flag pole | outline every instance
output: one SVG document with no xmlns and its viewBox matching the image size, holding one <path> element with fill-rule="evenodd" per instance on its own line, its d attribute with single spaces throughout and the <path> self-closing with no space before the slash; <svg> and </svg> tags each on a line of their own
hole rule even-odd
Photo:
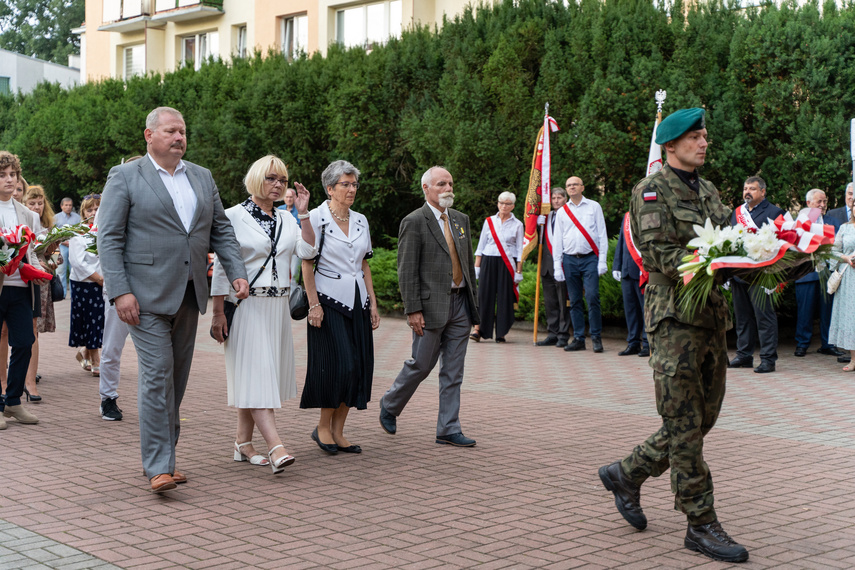
<svg viewBox="0 0 855 570">
<path fill-rule="evenodd" d="M 534 319 L 533 344 L 536 345 L 537 341 L 538 332 L 540 293 L 541 279 L 542 254 L 543 248 L 543 235 L 546 229 L 544 225 L 539 228 L 536 280 L 536 286 L 534 310 Z M 544 119 L 548 116 L 549 103 L 545 102 Z M 540 214 L 544 216 L 543 209 L 543 198 L 541 195 L 541 203 Z M 546 131 L 543 136 L 547 136 Z"/>
<path fill-rule="evenodd" d="M 853 189 L 855 189 L 855 118 L 852 118 L 850 126 L 850 150 L 853 168 L 852 176 L 853 184 Z"/>
</svg>

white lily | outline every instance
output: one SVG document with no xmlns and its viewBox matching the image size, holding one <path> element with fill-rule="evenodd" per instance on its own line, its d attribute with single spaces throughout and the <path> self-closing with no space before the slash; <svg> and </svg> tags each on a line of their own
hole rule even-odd
<svg viewBox="0 0 855 570">
<path fill-rule="evenodd" d="M 711 220 L 707 218 L 704 226 L 693 225 L 694 230 L 698 236 L 688 242 L 687 247 L 695 247 L 703 255 L 708 255 L 710 250 L 721 243 L 720 230 L 718 226 L 713 226 Z"/>
</svg>

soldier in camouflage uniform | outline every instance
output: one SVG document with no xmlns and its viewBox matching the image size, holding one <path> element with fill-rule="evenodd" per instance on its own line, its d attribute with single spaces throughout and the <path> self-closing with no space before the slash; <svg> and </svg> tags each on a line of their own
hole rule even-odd
<svg viewBox="0 0 855 570">
<path fill-rule="evenodd" d="M 623 460 L 601 468 L 599 474 L 604 486 L 614 493 L 617 508 L 629 523 L 641 531 L 648 524 L 640 505 L 640 487 L 649 476 L 657 477 L 671 468 L 671 487 L 675 497 L 675 508 L 686 514 L 689 524 L 684 546 L 715 559 L 736 562 L 747 560 L 748 551 L 732 540 L 718 523 L 713 504 L 713 483 L 702 453 L 704 436 L 712 429 L 720 412 L 725 390 L 727 359 L 725 332 L 731 326 L 727 304 L 718 287 L 714 287 L 707 304 L 690 316 L 681 310 L 675 287 L 681 276 L 677 268 L 688 251 L 686 244 L 696 236 L 692 225 L 703 225 L 708 217 L 714 225 L 728 226 L 731 210 L 722 204 L 719 193 L 712 183 L 699 177 L 696 168 L 704 164 L 707 145 L 703 109 L 684 109 L 671 114 L 658 126 L 656 144 L 663 144 L 667 153 L 667 166 L 639 182 L 633 190 L 630 208 L 631 228 L 645 267 L 650 276 L 645 295 L 645 326 L 650 340 L 657 409 L 663 421 L 662 427 Z"/>
</svg>

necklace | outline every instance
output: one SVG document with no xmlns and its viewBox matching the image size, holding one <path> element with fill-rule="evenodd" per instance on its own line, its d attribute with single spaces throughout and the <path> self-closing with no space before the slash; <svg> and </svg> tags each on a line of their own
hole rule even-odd
<svg viewBox="0 0 855 570">
<path fill-rule="evenodd" d="M 348 222 L 349 220 L 350 215 L 349 214 L 350 210 L 348 208 L 348 213 L 347 217 L 343 218 L 338 216 L 331 208 L 330 210 L 331 214 L 338 220 L 342 222 Z"/>
</svg>

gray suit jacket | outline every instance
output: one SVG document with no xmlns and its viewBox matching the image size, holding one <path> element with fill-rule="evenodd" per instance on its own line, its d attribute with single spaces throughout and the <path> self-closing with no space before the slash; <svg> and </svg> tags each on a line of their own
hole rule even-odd
<svg viewBox="0 0 855 570">
<path fill-rule="evenodd" d="M 189 231 L 185 230 L 171 197 L 147 155 L 140 160 L 112 168 L 107 179 L 99 211 L 98 249 L 108 298 L 113 299 L 127 293 L 134 293 L 142 312 L 169 315 L 176 313 L 181 306 L 191 269 L 199 311 L 204 313 L 207 305 L 207 255 L 210 247 L 217 254 L 230 281 L 247 276 L 232 226 L 225 214 L 216 185 L 209 170 L 185 161 L 188 178 L 197 198 L 197 206 Z"/>
<path fill-rule="evenodd" d="M 406 313 L 423 312 L 425 328 L 432 329 L 444 326 L 448 320 L 451 290 L 452 266 L 448 245 L 430 206 L 426 202 L 423 207 L 406 216 L 400 223 L 398 249 L 398 269 L 399 285 Z M 474 259 L 470 235 L 469 217 L 460 212 L 449 208 L 447 212 L 450 218 L 452 233 L 460 262 L 469 301 L 470 318 L 473 324 L 479 324 L 474 268 Z"/>
<path fill-rule="evenodd" d="M 837 219 L 841 224 L 846 224 L 849 220 L 847 211 L 848 209 L 845 205 L 842 207 L 833 209 L 827 212 L 826 216 Z"/>
</svg>

